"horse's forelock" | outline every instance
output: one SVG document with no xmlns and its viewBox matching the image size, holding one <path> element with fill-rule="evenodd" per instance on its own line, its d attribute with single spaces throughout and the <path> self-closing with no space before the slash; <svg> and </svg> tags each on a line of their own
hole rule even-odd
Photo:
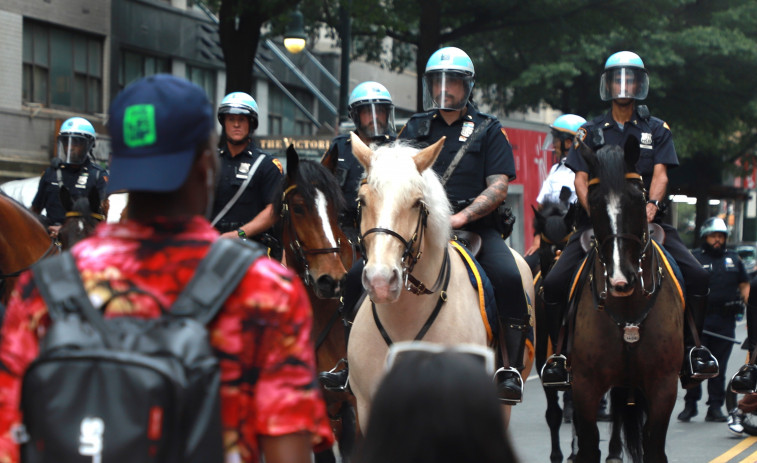
<svg viewBox="0 0 757 463">
<path fill-rule="evenodd" d="M 604 198 L 612 191 L 622 191 L 624 187 L 626 168 L 623 149 L 616 145 L 609 145 L 600 149 L 597 153 L 599 161 L 597 168 L 598 171 L 596 175 L 600 181 L 600 193 Z"/>
<path fill-rule="evenodd" d="M 379 192 L 388 191 L 396 198 L 407 198 L 412 190 L 419 189 L 422 193 L 429 211 L 427 231 L 427 239 L 436 240 L 437 245 L 442 246 L 448 241 L 450 234 L 450 205 L 443 187 L 438 176 L 431 168 L 427 169 L 419 175 L 412 157 L 420 151 L 406 141 L 398 141 L 376 149 L 372 158 L 371 171 L 368 181 L 372 188 Z"/>
</svg>

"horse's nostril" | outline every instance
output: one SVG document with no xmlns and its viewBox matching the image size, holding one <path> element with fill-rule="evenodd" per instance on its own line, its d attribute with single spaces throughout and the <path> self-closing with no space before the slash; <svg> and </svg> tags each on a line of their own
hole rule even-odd
<svg viewBox="0 0 757 463">
<path fill-rule="evenodd" d="M 393 269 L 392 272 L 391 277 L 389 282 L 390 286 L 396 285 L 399 279 L 399 270 L 395 269 Z"/>
<path fill-rule="evenodd" d="M 319 290 L 321 294 L 330 296 L 334 294 L 336 290 L 337 281 L 329 275 L 322 275 L 317 279 L 316 283 Z"/>
</svg>

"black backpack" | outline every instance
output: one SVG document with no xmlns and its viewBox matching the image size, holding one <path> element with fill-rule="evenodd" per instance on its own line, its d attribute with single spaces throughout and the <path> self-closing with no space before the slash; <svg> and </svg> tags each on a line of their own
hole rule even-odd
<svg viewBox="0 0 757 463">
<path fill-rule="evenodd" d="M 34 280 L 48 307 L 52 322 L 41 343 L 39 357 L 30 364 L 23 379 L 21 401 L 24 425 L 18 434 L 22 442 L 20 459 L 24 462 L 162 462 L 222 462 L 224 458 L 220 412 L 220 376 L 219 363 L 210 345 L 206 328 L 256 258 L 266 253 L 264 247 L 241 240 L 218 239 L 199 265 L 194 276 L 169 310 L 157 319 L 144 319 L 128 316 L 105 319 L 92 305 L 82 283 L 74 258 L 68 252 L 42 261 L 34 267 Z"/>
</svg>

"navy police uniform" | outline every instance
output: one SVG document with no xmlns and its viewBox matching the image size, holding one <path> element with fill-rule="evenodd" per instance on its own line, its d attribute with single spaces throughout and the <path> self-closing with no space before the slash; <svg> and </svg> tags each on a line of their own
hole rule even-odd
<svg viewBox="0 0 757 463">
<path fill-rule="evenodd" d="M 704 323 L 704 329 L 708 331 L 732 338 L 735 337 L 736 314 L 742 309 L 739 285 L 750 281 L 744 265 L 737 253 L 726 249 L 723 255 L 716 255 L 702 248 L 693 251 L 693 255 L 710 275 L 709 287 L 710 291 L 707 309 L 707 313 Z M 709 348 L 712 353 L 718 360 L 720 371 L 727 371 L 727 364 L 734 344 L 730 341 L 703 333 L 702 344 Z M 707 404 L 712 407 L 720 408 L 724 404 L 725 392 L 725 376 L 721 374 L 708 380 L 708 399 Z M 698 384 L 686 391 L 685 402 L 693 405 L 702 398 L 702 386 Z"/>
<path fill-rule="evenodd" d="M 487 188 L 486 178 L 493 175 L 505 175 L 511 180 L 515 179 L 515 165 L 512 150 L 504 128 L 493 116 L 479 112 L 469 101 L 465 115 L 448 126 L 437 110 L 413 115 L 399 134 L 399 138 L 414 140 L 427 146 L 446 136 L 444 146 L 433 167 L 434 171 L 441 176 L 446 170 L 461 147 L 479 126 L 488 123 L 487 129 L 472 141 L 445 186 L 448 197 L 456 212 L 462 209 Z M 475 232 L 482 237 L 482 247 L 477 259 L 492 282 L 500 315 L 520 320 L 527 316 L 527 305 L 518 268 L 511 252 L 495 225 L 496 212 L 466 225 L 465 229 Z"/>
<path fill-rule="evenodd" d="M 666 123 L 657 118 L 649 116 L 647 106 L 638 106 L 631 119 L 621 127 L 612 117 L 611 112 L 598 117 L 583 125 L 577 133 L 576 137 L 580 138 L 595 151 L 605 145 L 613 145 L 624 146 L 626 138 L 632 135 L 640 140 L 640 157 L 636 165 L 637 172 L 641 174 L 647 192 L 651 183 L 655 164 L 663 164 L 670 168 L 675 167 L 679 164 L 670 130 Z M 566 301 L 571 278 L 584 255 L 580 242 L 581 232 L 573 234 L 558 260 L 544 281 L 544 300 L 549 304 L 562 304 Z M 682 242 L 675 227 L 662 223 L 659 213 L 653 222 L 660 224 L 666 233 L 664 246 L 674 259 L 682 271 L 688 295 L 706 296 L 709 276 Z M 576 172 L 589 172 L 588 166 L 573 146 L 570 150 L 565 164 Z M 589 224 L 583 223 L 581 228 L 585 229 Z"/>
<path fill-rule="evenodd" d="M 214 226 L 222 233 L 236 230 L 253 219 L 270 204 L 275 200 L 273 196 L 279 187 L 283 177 L 283 172 L 277 159 L 255 147 L 251 142 L 247 148 L 234 157 L 230 155 L 226 146 L 219 150 L 220 162 L 220 174 L 213 207 L 212 217 L 214 218 L 226 205 L 239 189 L 247 178 L 255 162 L 260 155 L 264 157 L 247 186 L 246 190 L 238 199 L 228 212 Z"/>
<path fill-rule="evenodd" d="M 40 179 L 37 193 L 32 202 L 32 208 L 37 211 L 46 210 L 46 215 L 50 220 L 52 224 L 62 224 L 65 219 L 66 212 L 60 200 L 60 186 L 58 176 L 59 171 L 61 175 L 61 181 L 69 192 L 73 201 L 82 197 L 87 197 L 92 189 L 96 188 L 99 193 L 101 201 L 106 198 L 107 171 L 93 162 L 87 157 L 82 165 L 75 165 L 60 164 L 59 168 L 51 166 L 46 169 Z"/>
</svg>

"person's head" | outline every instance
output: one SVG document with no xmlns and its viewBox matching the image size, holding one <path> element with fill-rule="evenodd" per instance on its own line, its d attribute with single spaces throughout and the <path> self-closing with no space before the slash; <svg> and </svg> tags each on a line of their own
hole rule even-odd
<svg viewBox="0 0 757 463">
<path fill-rule="evenodd" d="M 583 117 L 573 114 L 565 114 L 558 117 L 550 126 L 551 130 L 544 141 L 543 150 L 552 151 L 559 159 L 567 154 L 577 131 L 586 121 Z"/>
<path fill-rule="evenodd" d="M 702 246 L 705 251 L 711 252 L 717 254 L 722 254 L 725 250 L 728 233 L 728 229 L 723 219 L 716 217 L 711 217 L 704 222 L 700 230 L 700 238 L 703 238 Z"/>
<path fill-rule="evenodd" d="M 348 106 L 350 116 L 355 125 L 359 135 L 368 140 L 394 134 L 395 130 L 394 121 L 394 107 L 390 93 L 384 86 L 376 82 L 368 81 L 357 85 L 349 97 Z"/>
<path fill-rule="evenodd" d="M 627 104 L 635 100 L 643 100 L 647 97 L 649 86 L 649 78 L 643 62 L 637 54 L 629 51 L 621 51 L 612 55 L 607 59 L 600 83 L 600 95 L 603 101 L 616 100 Z"/>
<path fill-rule="evenodd" d="M 173 196 L 181 198 L 179 207 L 188 209 L 194 214 L 204 214 L 212 204 L 217 158 L 213 149 L 215 138 L 213 112 L 209 101 L 202 88 L 184 79 L 165 74 L 158 74 L 141 79 L 131 84 L 119 93 L 111 104 L 109 114 L 109 130 L 111 135 L 112 153 L 109 182 L 107 188 L 108 193 L 124 190 L 130 192 L 130 204 L 133 198 L 142 197 Z"/>
<path fill-rule="evenodd" d="M 57 137 L 57 154 L 59 159 L 66 165 L 80 165 L 84 163 L 89 153 L 96 143 L 96 133 L 94 128 L 90 122 L 83 118 L 79 117 L 72 117 L 63 122 Z"/>
<path fill-rule="evenodd" d="M 467 353 L 446 350 L 439 353 L 423 351 L 408 351 L 399 356 L 381 382 L 373 399 L 364 441 L 359 453 L 360 463 L 439 463 L 468 461 L 485 462 L 511 462 L 515 461 L 506 433 L 503 410 L 496 396 L 496 389 L 481 360 Z"/>
<path fill-rule="evenodd" d="M 463 109 L 466 105 L 470 98 L 474 84 L 475 71 L 472 61 L 464 51 L 455 47 L 444 47 L 433 53 L 427 62 L 423 78 L 423 104 L 425 110 L 437 109 L 454 111 Z"/>
<path fill-rule="evenodd" d="M 246 145 L 253 133 L 258 128 L 258 107 L 256 102 L 249 94 L 242 92 L 233 92 L 224 97 L 219 106 L 217 113 L 217 117 L 222 127 L 222 131 L 226 141 L 234 145 Z"/>
</svg>

